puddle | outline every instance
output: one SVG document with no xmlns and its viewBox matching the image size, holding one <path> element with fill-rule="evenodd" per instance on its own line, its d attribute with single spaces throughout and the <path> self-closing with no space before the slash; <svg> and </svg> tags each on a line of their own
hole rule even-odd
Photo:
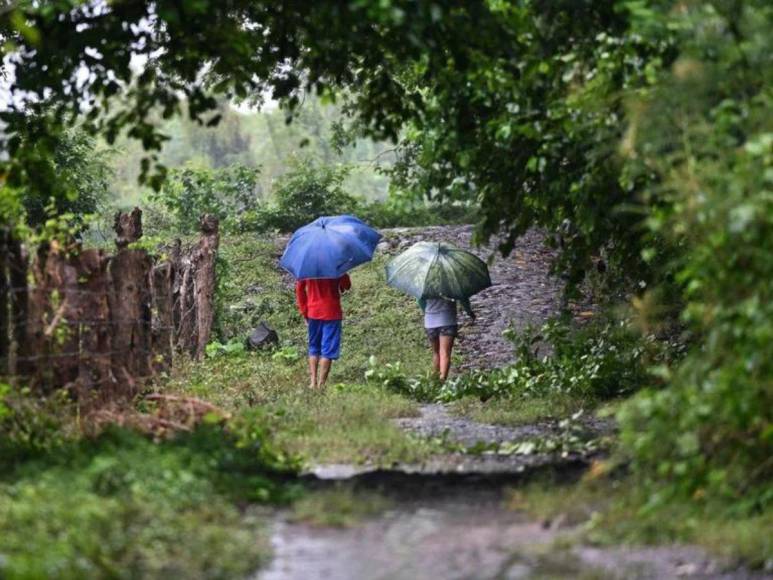
<svg viewBox="0 0 773 580">
<path fill-rule="evenodd" d="M 483 474 L 458 473 L 428 474 L 374 470 L 356 474 L 346 482 L 306 477 L 306 483 L 313 491 L 347 485 L 355 495 L 360 491 L 386 496 L 388 509 L 349 528 L 320 527 L 291 521 L 289 512 L 276 512 L 271 531 L 274 558 L 268 567 L 252 576 L 254 580 L 421 580 L 594 579 L 660 579 L 681 578 L 742 580 L 771 577 L 726 566 L 710 557 L 701 549 L 688 546 L 637 547 L 618 546 L 610 547 L 573 546 L 559 540 L 572 529 L 547 526 L 529 517 L 526 513 L 507 509 L 507 490 L 520 485 L 537 474 L 531 470 L 526 474 L 505 473 Z M 572 481 L 581 475 L 583 467 L 579 463 L 568 466 L 544 468 L 533 471 Z"/>
<path fill-rule="evenodd" d="M 497 578 L 510 566 L 513 547 L 548 542 L 552 534 L 521 514 L 507 510 L 503 505 L 501 493 L 494 490 L 472 491 L 462 496 L 442 496 L 427 498 L 425 489 L 419 500 L 403 500 L 399 506 L 349 529 L 318 528 L 303 524 L 290 523 L 281 515 L 275 523 L 272 538 L 275 557 L 269 568 L 254 577 L 261 580 L 313 580 L 320 579 L 359 580 L 394 579 L 399 580 Z"/>
</svg>

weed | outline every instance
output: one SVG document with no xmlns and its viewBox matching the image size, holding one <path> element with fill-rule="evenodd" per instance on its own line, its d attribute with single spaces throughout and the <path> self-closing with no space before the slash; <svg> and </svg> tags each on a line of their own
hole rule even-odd
<svg viewBox="0 0 773 580">
<path fill-rule="evenodd" d="M 340 527 L 351 527 L 361 523 L 365 519 L 379 514 L 391 506 L 391 502 L 383 496 L 373 492 L 355 491 L 350 486 L 339 485 L 334 488 L 311 492 L 306 495 L 293 505 L 292 521 L 300 521 L 319 526 Z"/>
<path fill-rule="evenodd" d="M 235 501 L 287 501 L 293 489 L 276 482 L 275 476 L 292 467 L 292 461 L 267 449 L 261 428 L 245 419 L 228 431 L 223 426 L 203 425 L 194 432 L 159 444 L 133 432 L 112 428 L 93 440 L 73 441 L 52 453 L 5 471 L 0 482 L 0 576 L 9 578 L 158 577 L 233 577 L 253 571 L 268 556 L 268 545 L 257 539 L 261 522 L 235 508 Z"/>
</svg>

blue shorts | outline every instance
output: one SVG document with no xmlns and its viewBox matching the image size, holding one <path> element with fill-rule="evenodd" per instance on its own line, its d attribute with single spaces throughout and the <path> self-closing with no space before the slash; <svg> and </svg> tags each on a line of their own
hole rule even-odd
<svg viewBox="0 0 773 580">
<path fill-rule="evenodd" d="M 309 356 L 319 356 L 329 359 L 334 360 L 339 358 L 340 352 L 342 328 L 342 320 L 324 320 L 308 319 L 308 350 Z"/>
</svg>

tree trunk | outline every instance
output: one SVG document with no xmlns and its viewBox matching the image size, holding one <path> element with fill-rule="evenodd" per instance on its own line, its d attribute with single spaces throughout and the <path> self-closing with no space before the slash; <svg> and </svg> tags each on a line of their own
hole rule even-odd
<svg viewBox="0 0 773 580">
<path fill-rule="evenodd" d="M 152 261 L 149 255 L 143 250 L 121 250 L 110 262 L 109 267 L 111 286 L 109 297 L 109 304 L 112 315 L 112 360 L 113 374 L 123 390 L 122 394 L 128 397 L 136 395 L 138 391 L 138 382 L 150 376 L 152 371 L 150 273 Z"/>
<path fill-rule="evenodd" d="M 9 287 L 7 273 L 9 258 L 8 245 L 9 233 L 6 228 L 0 228 L 0 377 L 6 376 L 9 372 L 10 338 L 10 324 L 9 317 L 10 313 L 9 296 Z"/>
<path fill-rule="evenodd" d="M 194 292 L 196 307 L 196 315 L 197 337 L 195 355 L 197 359 L 201 358 L 209 341 L 214 320 L 214 306 L 216 282 L 216 261 L 219 242 L 219 226 L 218 219 L 214 216 L 207 214 L 201 218 L 201 237 L 195 253 L 195 273 Z"/>
</svg>

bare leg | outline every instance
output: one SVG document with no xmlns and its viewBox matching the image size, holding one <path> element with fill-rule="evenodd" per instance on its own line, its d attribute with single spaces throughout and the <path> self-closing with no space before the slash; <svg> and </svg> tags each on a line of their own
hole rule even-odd
<svg viewBox="0 0 773 580">
<path fill-rule="evenodd" d="M 430 340 L 430 344 L 432 351 L 432 360 L 433 370 L 434 374 L 439 375 L 440 372 L 439 341 L 438 337 Z"/>
<path fill-rule="evenodd" d="M 332 360 L 324 357 L 320 359 L 319 367 L 319 371 L 317 383 L 317 388 L 323 389 L 326 381 L 332 364 Z"/>
<path fill-rule="evenodd" d="M 320 360 L 318 356 L 309 356 L 309 368 L 310 382 L 309 387 L 312 389 L 316 388 L 317 382 L 317 373 Z"/>
<path fill-rule="evenodd" d="M 441 381 L 445 381 L 448 376 L 450 367 L 451 355 L 455 337 L 451 336 L 445 336 L 441 335 L 439 338 L 439 372 Z"/>
</svg>

